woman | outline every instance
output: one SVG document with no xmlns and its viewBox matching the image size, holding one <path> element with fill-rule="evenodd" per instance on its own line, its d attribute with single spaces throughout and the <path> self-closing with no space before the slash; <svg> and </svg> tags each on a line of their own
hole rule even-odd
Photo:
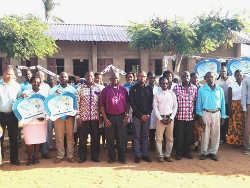
<svg viewBox="0 0 250 188">
<path fill-rule="evenodd" d="M 243 75 L 241 70 L 236 70 L 234 74 L 236 81 L 231 84 L 228 89 L 228 98 L 229 108 L 229 116 L 230 114 L 229 125 L 227 135 L 227 143 L 230 144 L 238 145 L 239 146 L 243 144 L 243 133 L 244 129 L 243 118 L 243 113 L 241 105 L 241 89 L 242 85 Z"/>
<path fill-rule="evenodd" d="M 30 121 L 27 123 L 23 124 L 23 128 L 24 140 L 27 148 L 28 156 L 27 162 L 26 164 L 27 166 L 33 164 L 39 163 L 39 156 L 38 158 L 39 152 L 39 144 L 44 143 L 46 142 L 47 130 L 47 124 L 45 118 L 37 118 L 39 119 L 34 119 Z M 41 79 L 38 77 L 32 77 L 31 80 L 32 89 L 24 91 L 24 92 L 21 97 L 28 97 L 34 94 L 39 94 L 45 97 L 47 97 L 48 93 L 44 90 L 40 90 Z M 33 146 L 34 148 L 34 156 L 33 153 Z"/>
</svg>

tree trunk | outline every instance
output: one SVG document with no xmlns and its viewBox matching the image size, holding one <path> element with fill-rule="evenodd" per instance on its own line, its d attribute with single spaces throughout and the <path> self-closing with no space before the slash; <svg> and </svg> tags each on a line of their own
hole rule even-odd
<svg viewBox="0 0 250 188">
<path fill-rule="evenodd" d="M 180 68 L 183 57 L 182 55 L 177 55 L 176 57 L 176 61 L 174 73 L 179 76 L 180 74 Z"/>
</svg>

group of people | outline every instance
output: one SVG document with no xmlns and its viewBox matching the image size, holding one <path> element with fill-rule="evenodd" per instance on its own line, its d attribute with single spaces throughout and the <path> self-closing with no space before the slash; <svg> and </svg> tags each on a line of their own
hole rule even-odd
<svg viewBox="0 0 250 188">
<path fill-rule="evenodd" d="M 16 82 L 13 67 L 8 67 L 3 74 L 3 78 L 0 82 L 0 123 L 4 133 L 7 126 L 10 146 L 10 163 L 14 165 L 20 165 L 18 154 L 18 121 L 12 110 L 12 106 L 18 98 L 31 96 L 36 93 L 46 97 L 50 95 L 59 95 L 65 92 L 69 92 L 75 95 L 77 99 L 77 116 L 64 116 L 53 121 L 43 118 L 34 119 L 23 125 L 24 140 L 27 152 L 27 165 L 39 163 L 39 150 L 44 158 L 50 158 L 48 150 L 52 147 L 53 127 L 55 132 L 57 154 L 54 163 L 61 163 L 66 156 L 67 162 L 75 162 L 74 151 L 74 145 L 78 145 L 78 162 L 83 164 L 87 159 L 87 142 L 90 134 L 91 161 L 99 163 L 100 147 L 100 134 L 104 138 L 102 143 L 107 145 L 108 155 L 108 163 L 112 163 L 118 160 L 122 164 L 126 164 L 126 151 L 128 139 L 128 134 L 132 134 L 132 145 L 134 152 L 134 162 L 138 163 L 142 160 L 148 162 L 152 161 L 149 155 L 149 146 L 155 145 L 157 152 L 157 158 L 159 162 L 172 162 L 173 151 L 175 151 L 175 159 L 180 160 L 184 157 L 192 160 L 191 146 L 195 141 L 199 142 L 201 151 L 200 160 L 204 160 L 208 157 L 215 161 L 219 160 L 217 154 L 220 142 L 244 146 L 243 153 L 248 155 L 250 140 L 249 126 L 250 118 L 250 78 L 243 79 L 242 71 L 237 70 L 234 75 L 236 82 L 228 76 L 226 69 L 222 66 L 219 79 L 211 72 L 207 72 L 204 78 L 206 82 L 203 86 L 199 83 L 197 73 L 190 74 L 187 70 L 181 73 L 181 81 L 177 83 L 173 82 L 174 76 L 172 72 L 166 70 L 159 80 L 158 86 L 154 73 L 141 71 L 136 75 L 132 72 L 127 73 L 126 77 L 127 83 L 121 86 L 119 73 L 113 72 L 110 76 L 110 83 L 104 86 L 102 82 L 102 75 L 98 73 L 87 72 L 83 80 L 78 83 L 69 80 L 69 76 L 66 72 L 62 72 L 59 77 L 59 83 L 51 88 L 45 81 L 44 73 L 40 71 L 33 74 L 29 69 L 26 73 L 26 80 L 20 84 Z M 5 151 L 1 148 L 3 157 Z M 2 135 L 1 146 L 4 140 Z"/>
</svg>

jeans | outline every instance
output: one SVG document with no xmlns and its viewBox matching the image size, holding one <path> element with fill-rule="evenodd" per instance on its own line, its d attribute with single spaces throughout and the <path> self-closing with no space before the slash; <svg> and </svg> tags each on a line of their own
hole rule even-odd
<svg viewBox="0 0 250 188">
<path fill-rule="evenodd" d="M 144 122 L 139 119 L 140 118 L 135 117 L 133 118 L 134 126 L 134 140 L 135 152 L 135 156 L 139 158 L 141 157 L 141 152 L 143 157 L 147 157 L 148 155 L 148 142 L 149 130 L 150 118 L 146 121 Z M 142 145 L 142 149 L 141 147 Z"/>
</svg>

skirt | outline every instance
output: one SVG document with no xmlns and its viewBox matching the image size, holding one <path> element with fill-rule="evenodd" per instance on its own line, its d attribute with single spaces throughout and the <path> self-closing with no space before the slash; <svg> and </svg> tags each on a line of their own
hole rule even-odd
<svg viewBox="0 0 250 188">
<path fill-rule="evenodd" d="M 45 120 L 41 121 L 37 119 L 34 119 L 25 124 L 23 124 L 23 131 L 25 144 L 29 145 L 34 144 L 39 144 L 44 143 L 46 142 L 47 130 L 47 121 Z"/>
<path fill-rule="evenodd" d="M 243 114 L 241 105 L 241 101 L 239 100 L 234 100 L 232 101 L 231 110 L 231 114 L 232 112 L 230 119 L 229 117 L 229 122 L 227 134 L 227 143 L 230 144 L 239 145 L 243 145 L 244 124 L 243 121 Z"/>
</svg>

